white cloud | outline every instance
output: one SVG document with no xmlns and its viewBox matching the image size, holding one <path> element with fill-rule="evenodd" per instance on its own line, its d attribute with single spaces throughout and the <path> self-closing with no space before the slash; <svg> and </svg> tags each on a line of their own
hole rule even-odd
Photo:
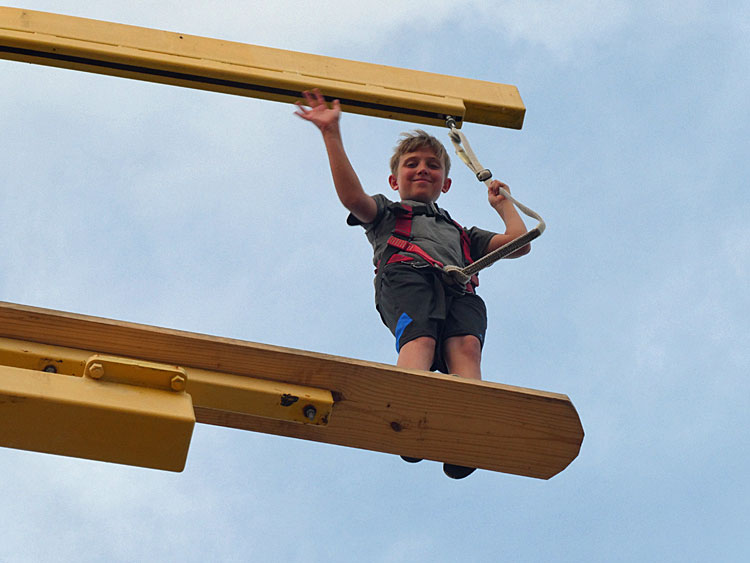
<svg viewBox="0 0 750 563">
<path fill-rule="evenodd" d="M 316 5 L 295 0 L 284 0 L 272 3 L 227 2 L 220 5 L 205 2 L 168 0 L 155 7 L 153 1 L 137 0 L 126 4 L 108 3 L 93 4 L 76 0 L 52 2 L 43 1 L 26 2 L 24 8 L 167 30 L 295 50 L 319 49 L 336 44 L 352 42 L 360 44 L 377 43 L 383 32 L 399 24 L 414 31 L 416 35 L 437 25 L 454 15 L 460 16 L 458 5 L 448 1 L 416 0 L 412 2 L 393 0 L 354 2 L 346 0 L 334 0 Z"/>
<path fill-rule="evenodd" d="M 635 2 L 624 0 L 540 0 L 532 3 L 519 0 L 472 0 L 462 3 L 445 0 L 365 0 L 358 2 L 331 0 L 321 6 L 295 0 L 283 0 L 273 3 L 227 2 L 218 7 L 213 3 L 167 0 L 155 6 L 150 0 L 136 0 L 126 3 L 91 3 L 78 0 L 29 0 L 23 8 L 64 14 L 300 51 L 319 52 L 344 58 L 352 58 L 340 50 L 342 45 L 365 47 L 375 51 L 389 43 L 412 44 L 419 49 L 427 35 L 441 28 L 457 31 L 445 37 L 460 49 L 462 43 L 475 42 L 475 35 L 496 34 L 500 41 L 522 42 L 542 47 L 558 60 L 588 58 L 596 44 L 630 36 L 640 41 L 635 34 L 644 28 L 661 31 L 659 41 L 669 42 L 681 35 L 675 31 L 685 28 L 707 27 L 707 22 L 721 20 L 728 26 L 739 29 L 748 26 L 748 8 L 732 8 L 721 14 L 702 0 L 650 2 Z"/>
<path fill-rule="evenodd" d="M 317 6 L 295 0 L 250 4 L 230 2 L 218 9 L 213 3 L 165 1 L 154 8 L 153 1 L 139 0 L 125 4 L 107 3 L 93 4 L 76 0 L 53 2 L 41 0 L 25 3 L 25 8 L 166 30 L 301 51 L 319 52 L 350 59 L 345 52 L 330 53 L 344 45 L 368 46 L 375 50 L 390 42 L 419 47 L 427 36 L 442 27 L 457 31 L 446 38 L 460 48 L 461 43 L 474 41 L 474 34 L 497 34 L 499 38 L 540 45 L 557 56 L 566 58 L 589 47 L 591 42 L 605 38 L 627 20 L 630 11 L 628 3 L 622 0 L 594 1 L 586 0 L 523 2 L 519 0 L 498 1 L 474 0 L 467 3 L 458 3 L 446 0 L 416 0 L 409 2 L 398 0 L 367 0 L 360 2 L 333 0 Z"/>
<path fill-rule="evenodd" d="M 586 52 L 594 42 L 606 39 L 609 35 L 623 26 L 627 22 L 630 12 L 629 3 L 622 0 L 595 1 L 589 0 L 571 0 L 567 1 L 545 0 L 530 3 L 519 0 L 502 1 L 494 2 L 474 2 L 474 8 L 481 17 L 476 20 L 485 28 L 496 28 L 499 34 L 508 34 L 512 39 L 541 46 L 560 58 L 566 58 Z"/>
<path fill-rule="evenodd" d="M 732 268 L 734 274 L 740 287 L 746 288 L 750 287 L 750 229 L 744 224 L 742 225 L 735 225 L 728 227 L 722 236 L 722 250 Z"/>
</svg>

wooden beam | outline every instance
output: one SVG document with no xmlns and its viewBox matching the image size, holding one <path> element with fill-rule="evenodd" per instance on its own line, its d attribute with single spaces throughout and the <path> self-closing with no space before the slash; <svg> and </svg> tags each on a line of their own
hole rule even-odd
<svg viewBox="0 0 750 563">
<path fill-rule="evenodd" d="M 477 381 L 304 351 L 0 302 L 0 336 L 181 366 L 188 371 L 192 368 L 331 390 L 335 402 L 327 426 L 308 425 L 248 415 L 204 406 L 199 386 L 191 387 L 189 375 L 187 391 L 191 395 L 197 422 L 212 424 L 445 462 L 544 479 L 548 479 L 563 470 L 578 455 L 584 434 L 577 412 L 566 395 Z"/>
<path fill-rule="evenodd" d="M 446 116 L 454 116 L 459 126 L 464 121 L 521 129 L 526 109 L 515 86 L 302 53 L 62 15 L 0 6 L 0 58 L 148 81 L 291 103 L 299 99 L 302 90 L 318 87 L 331 98 L 340 98 L 345 111 L 425 124 L 444 125 Z"/>
</svg>

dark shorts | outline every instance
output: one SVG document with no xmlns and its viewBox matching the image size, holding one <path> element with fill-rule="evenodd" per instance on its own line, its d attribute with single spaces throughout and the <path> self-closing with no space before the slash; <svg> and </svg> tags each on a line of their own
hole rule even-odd
<svg viewBox="0 0 750 563">
<path fill-rule="evenodd" d="M 433 369 L 448 374 L 442 351 L 445 340 L 453 336 L 475 335 L 483 346 L 487 325 L 487 313 L 483 300 L 477 295 L 465 292 L 461 289 L 444 283 L 439 273 L 432 268 L 417 268 L 407 265 L 394 264 L 386 267 L 377 275 L 375 292 L 376 306 L 384 323 L 395 337 L 397 352 L 407 342 L 423 336 L 432 337 L 437 342 Z"/>
</svg>

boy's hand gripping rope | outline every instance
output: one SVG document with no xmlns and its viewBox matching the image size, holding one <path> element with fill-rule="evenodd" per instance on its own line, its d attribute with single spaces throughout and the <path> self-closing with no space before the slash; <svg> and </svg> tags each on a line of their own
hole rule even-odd
<svg viewBox="0 0 750 563">
<path fill-rule="evenodd" d="M 510 242 L 484 256 L 463 268 L 456 266 L 445 266 L 444 270 L 453 277 L 461 285 L 466 284 L 476 273 L 518 250 L 540 236 L 544 232 L 546 225 L 541 216 L 512 197 L 507 191 L 500 187 L 500 194 L 510 201 L 526 215 L 538 221 L 537 226 Z M 479 181 L 485 183 L 489 188 L 491 181 L 492 173 L 481 165 L 471 148 L 466 137 L 457 127 L 456 121 L 452 117 L 448 117 L 446 123 L 450 130 L 449 136 L 458 156 L 474 173 Z"/>
</svg>

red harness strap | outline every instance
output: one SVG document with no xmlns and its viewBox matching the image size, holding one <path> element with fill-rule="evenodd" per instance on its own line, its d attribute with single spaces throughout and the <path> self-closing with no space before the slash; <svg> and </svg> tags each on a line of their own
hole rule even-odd
<svg viewBox="0 0 750 563">
<path fill-rule="evenodd" d="M 412 222 L 414 215 L 412 206 L 400 204 L 404 212 L 397 215 L 393 233 L 387 241 L 388 245 L 404 252 L 409 252 L 422 258 L 431 266 L 442 269 L 445 265 L 433 258 L 419 246 L 411 242 Z M 462 249 L 467 265 L 473 262 L 470 252 L 470 240 L 468 235 L 460 224 L 451 220 L 460 233 Z M 386 264 L 413 261 L 414 257 L 395 253 L 387 260 Z M 467 290 L 473 293 L 475 287 L 479 285 L 478 278 L 475 274 L 466 286 Z"/>
</svg>

